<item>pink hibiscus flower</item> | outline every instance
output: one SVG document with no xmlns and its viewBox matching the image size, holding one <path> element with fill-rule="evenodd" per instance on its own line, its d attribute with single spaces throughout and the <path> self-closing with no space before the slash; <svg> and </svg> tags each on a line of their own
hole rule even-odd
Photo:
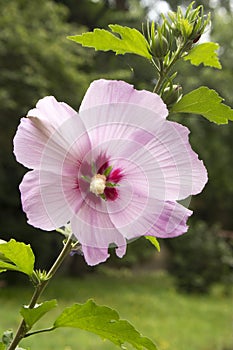
<svg viewBox="0 0 233 350">
<path fill-rule="evenodd" d="M 165 120 L 168 113 L 166 106 L 158 95 L 147 91 L 137 91 L 130 85 L 121 81 L 98 80 L 91 84 L 82 102 L 79 113 L 64 103 L 59 102 L 53 97 L 46 97 L 38 102 L 35 109 L 30 110 L 26 118 L 22 118 L 14 140 L 14 150 L 17 160 L 25 166 L 33 170 L 25 174 L 20 187 L 23 209 L 27 215 L 29 224 L 45 230 L 52 230 L 70 223 L 73 233 L 81 244 L 85 259 L 90 266 L 104 261 L 109 257 L 108 248 L 112 243 L 116 248 L 116 253 L 120 258 L 125 254 L 127 241 L 133 238 L 148 235 L 165 238 L 179 236 L 187 231 L 186 221 L 192 212 L 176 201 L 201 192 L 207 180 L 207 173 L 203 163 L 190 147 L 188 138 L 189 130 L 180 124 Z"/>
</svg>

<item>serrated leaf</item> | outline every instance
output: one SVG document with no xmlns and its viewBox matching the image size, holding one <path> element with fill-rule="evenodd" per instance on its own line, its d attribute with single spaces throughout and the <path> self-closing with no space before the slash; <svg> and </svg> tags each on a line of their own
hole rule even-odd
<svg viewBox="0 0 233 350">
<path fill-rule="evenodd" d="M 203 86 L 183 96 L 181 100 L 176 103 L 171 110 L 171 112 L 182 113 L 188 113 L 199 114 L 203 116 L 210 121 L 219 124 L 227 124 L 229 120 L 233 120 L 233 110 L 229 106 L 222 104 L 223 98 L 219 96 L 216 91 Z"/>
<path fill-rule="evenodd" d="M 160 252 L 160 245 L 157 239 L 155 238 L 157 237 L 151 236 L 145 236 L 146 239 L 150 241 L 155 248 Z"/>
<path fill-rule="evenodd" d="M 91 47 L 96 49 L 94 50 L 109 51 L 113 51 L 117 54 L 123 54 L 130 53 L 139 55 L 151 60 L 152 57 L 149 51 L 149 47 L 148 43 L 142 33 L 137 30 L 136 29 L 118 25 L 109 25 L 109 27 L 113 33 L 103 29 L 96 28 L 93 32 L 88 32 L 80 35 L 70 36 L 67 38 L 80 44 L 85 47 Z M 113 34 L 114 33 L 119 34 L 120 38 Z"/>
<path fill-rule="evenodd" d="M 219 46 L 217 43 L 210 42 L 206 43 L 200 44 L 192 48 L 192 49 L 189 53 L 189 54 L 184 57 L 184 60 L 190 60 L 191 63 L 196 66 L 203 64 L 204 66 L 208 66 L 216 68 L 221 69 L 222 67 L 217 55 L 216 50 L 218 50 Z"/>
<path fill-rule="evenodd" d="M 109 340 L 118 346 L 122 346 L 126 342 L 132 345 L 136 349 L 141 350 L 145 349 L 152 350 L 156 350 L 157 348 L 153 342 L 149 338 L 143 337 L 127 320 L 120 320 L 117 312 L 109 307 L 96 305 L 93 300 L 89 300 L 84 304 L 76 304 L 64 310 L 54 323 L 54 328 L 63 327 L 70 327 L 79 328 L 96 334 L 105 339 Z"/>
<path fill-rule="evenodd" d="M 9 258 L 8 260 L 0 251 L 0 261 L 2 261 L 9 262 Z M 0 244 L 4 244 L 7 243 L 7 242 L 1 239 L 0 240 Z M 1 272 L 1 268 L 0 270 Z"/>
<path fill-rule="evenodd" d="M 21 308 L 20 313 L 24 319 L 26 323 L 30 328 L 40 319 L 48 312 L 57 306 L 57 302 L 54 298 L 53 300 L 42 302 L 44 303 L 38 304 L 32 309 L 27 308 L 29 307 L 24 306 Z"/>
<path fill-rule="evenodd" d="M 9 240 L 11 241 L 1 244 L 0 245 L 0 254 L 3 254 L 4 257 L 4 261 L 0 259 L 0 272 L 2 272 L 8 270 L 12 270 L 22 272 L 30 276 L 32 274 L 34 266 L 35 258 L 32 250 L 30 246 L 20 242 L 17 242 L 13 239 Z"/>
</svg>

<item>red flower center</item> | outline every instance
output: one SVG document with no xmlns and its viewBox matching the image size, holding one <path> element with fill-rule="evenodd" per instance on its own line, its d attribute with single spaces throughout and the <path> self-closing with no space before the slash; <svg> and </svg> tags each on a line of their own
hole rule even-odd
<svg viewBox="0 0 233 350">
<path fill-rule="evenodd" d="M 113 187 L 118 184 L 123 177 L 122 170 L 119 168 L 115 168 L 117 169 L 112 169 L 106 177 L 106 186 L 104 192 L 104 194 L 106 198 L 106 200 L 109 200 L 113 201 L 117 199 L 119 194 L 117 189 L 117 185 L 116 187 Z M 102 174 L 105 175 L 107 170 L 110 166 L 108 161 L 107 161 L 99 168 L 98 173 L 98 174 Z M 108 183 L 112 184 L 113 186 L 108 186 Z"/>
</svg>

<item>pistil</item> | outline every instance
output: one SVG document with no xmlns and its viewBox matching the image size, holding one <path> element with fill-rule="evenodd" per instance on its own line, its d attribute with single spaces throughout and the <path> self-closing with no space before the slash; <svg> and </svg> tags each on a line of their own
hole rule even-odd
<svg viewBox="0 0 233 350">
<path fill-rule="evenodd" d="M 106 187 L 106 176 L 101 174 L 96 174 L 91 178 L 90 187 L 90 191 L 96 195 L 100 195 L 104 194 L 104 191 Z"/>
</svg>

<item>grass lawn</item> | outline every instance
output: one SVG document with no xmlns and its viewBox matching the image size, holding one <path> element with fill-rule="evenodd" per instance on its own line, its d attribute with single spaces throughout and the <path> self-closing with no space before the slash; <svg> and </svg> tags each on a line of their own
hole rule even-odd
<svg viewBox="0 0 233 350">
<path fill-rule="evenodd" d="M 89 274 L 83 279 L 54 279 L 43 296 L 43 300 L 54 298 L 58 296 L 59 307 L 44 317 L 37 326 L 45 328 L 51 325 L 55 317 L 64 307 L 69 306 L 76 302 L 82 302 L 91 297 L 99 304 L 104 304 L 117 309 L 122 319 L 126 318 L 144 335 L 152 338 L 157 344 L 160 350 L 233 350 L 232 327 L 232 295 L 224 296 L 221 292 L 216 292 L 209 295 L 184 295 L 177 293 L 173 286 L 172 279 L 164 273 L 160 272 L 153 273 L 149 272 L 131 272 L 127 270 L 119 271 L 108 270 L 107 272 Z M 51 333 L 33 336 L 23 341 L 21 345 L 36 350 L 107 350 L 118 349 L 108 341 L 103 341 L 97 336 L 81 330 L 68 328 L 56 330 Z M 15 316 L 15 311 L 24 303 L 28 303 L 31 293 L 30 287 L 7 287 L 0 289 L 0 299 L 1 303 L 0 314 L 0 332 L 10 328 L 16 329 L 20 317 Z M 128 349 L 132 349 L 129 345 Z"/>
</svg>

